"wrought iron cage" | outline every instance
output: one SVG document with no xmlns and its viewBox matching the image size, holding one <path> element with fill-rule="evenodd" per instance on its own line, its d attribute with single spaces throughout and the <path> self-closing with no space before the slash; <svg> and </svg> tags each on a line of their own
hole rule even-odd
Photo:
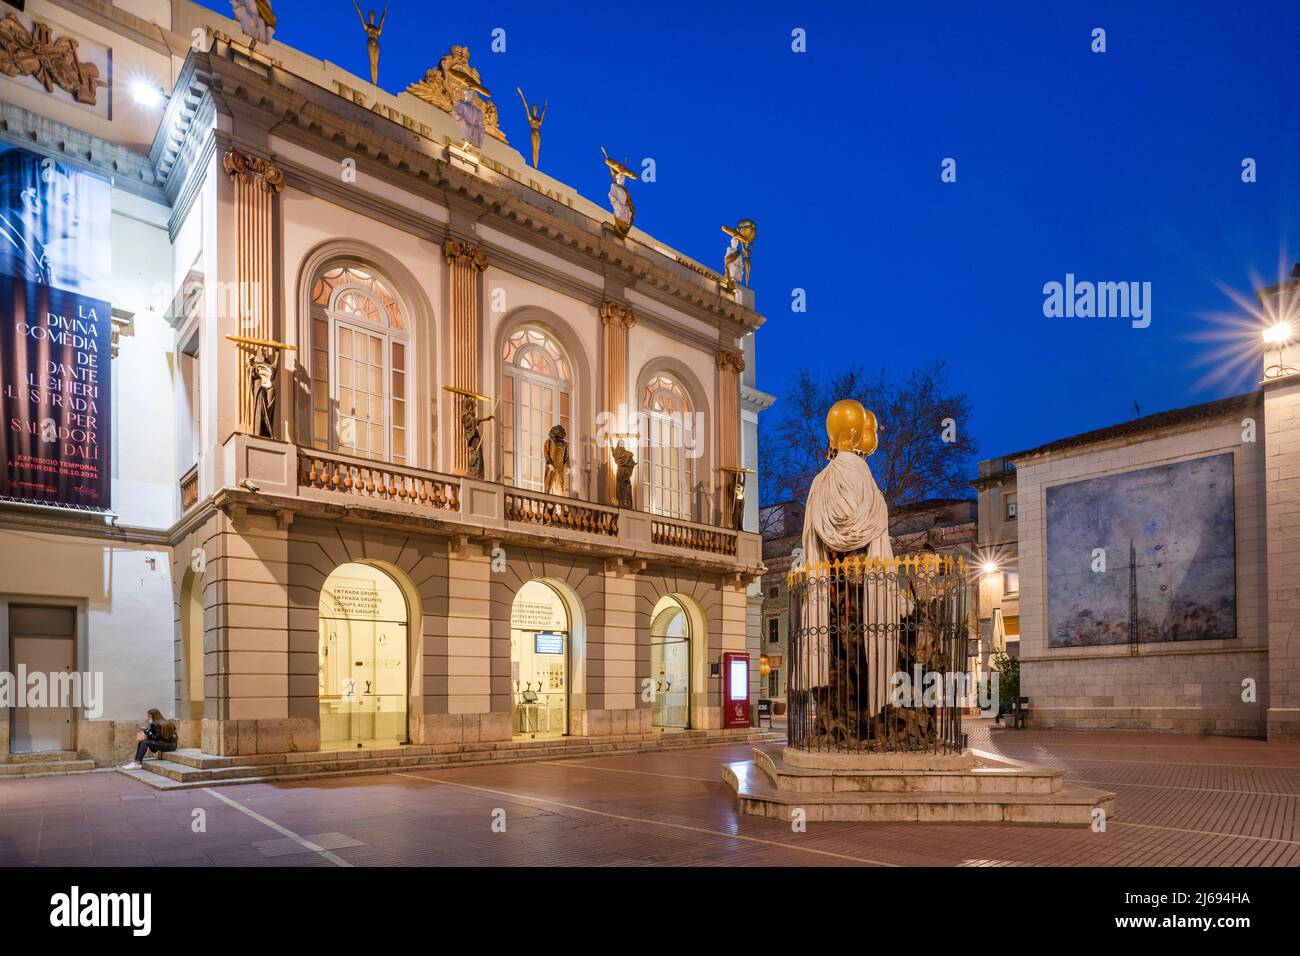
<svg viewBox="0 0 1300 956">
<path fill-rule="evenodd" d="M 889 559 L 833 555 L 831 561 L 790 571 L 789 692 L 788 745 L 803 751 L 959 753 L 967 744 L 961 728 L 962 709 L 973 690 L 967 670 L 970 584 L 964 559 L 927 553 Z"/>
</svg>

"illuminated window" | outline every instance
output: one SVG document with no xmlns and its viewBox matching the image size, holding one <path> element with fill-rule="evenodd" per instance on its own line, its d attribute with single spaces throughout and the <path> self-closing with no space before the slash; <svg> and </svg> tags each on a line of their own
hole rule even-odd
<svg viewBox="0 0 1300 956">
<path fill-rule="evenodd" d="M 408 416 L 408 379 L 411 346 L 406 311 L 385 280 L 361 265 L 334 265 L 317 274 L 312 286 L 311 325 L 312 432 L 314 447 L 405 465 L 412 456 Z"/>
<path fill-rule="evenodd" d="M 664 373 L 650 379 L 643 389 L 641 405 L 650 434 L 642 436 L 644 464 L 638 468 L 642 477 L 642 501 L 647 502 L 650 513 L 693 520 L 694 459 L 690 455 L 690 447 L 698 436 L 694 435 L 691 403 L 684 389 L 675 379 Z"/>
<path fill-rule="evenodd" d="M 544 487 L 544 445 L 552 426 L 562 425 L 571 443 L 573 439 L 571 426 L 572 384 L 570 365 L 558 344 L 545 332 L 535 327 L 525 327 L 516 331 L 505 341 L 502 352 L 502 406 L 500 420 L 502 460 L 502 482 L 540 492 Z"/>
</svg>

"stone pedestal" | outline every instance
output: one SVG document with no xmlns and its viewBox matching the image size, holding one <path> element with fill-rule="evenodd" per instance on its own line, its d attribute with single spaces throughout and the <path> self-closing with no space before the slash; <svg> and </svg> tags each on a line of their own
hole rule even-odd
<svg viewBox="0 0 1300 956">
<path fill-rule="evenodd" d="M 1073 826 L 1090 826 L 1098 809 L 1109 819 L 1115 815 L 1114 793 L 1064 785 L 1064 771 L 1034 766 L 972 750 L 956 754 L 885 753 L 881 754 L 817 753 L 778 747 L 755 748 L 753 760 L 724 764 L 724 781 L 736 791 L 740 812 L 784 820 L 829 821 L 997 822 Z"/>
</svg>

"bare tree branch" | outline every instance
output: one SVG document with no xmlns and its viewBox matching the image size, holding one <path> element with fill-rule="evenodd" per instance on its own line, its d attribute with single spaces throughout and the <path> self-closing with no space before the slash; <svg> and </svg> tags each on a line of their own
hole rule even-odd
<svg viewBox="0 0 1300 956">
<path fill-rule="evenodd" d="M 830 406 L 840 398 L 853 397 L 875 413 L 880 425 L 878 449 L 868 462 L 890 509 L 922 499 L 967 497 L 976 465 L 976 445 L 972 437 L 972 410 L 966 395 L 949 392 L 947 369 L 940 361 L 913 370 L 901 381 L 890 381 L 884 369 L 874 376 L 858 365 L 823 377 L 800 368 L 775 407 L 780 413 L 772 420 L 764 419 L 759 451 L 761 500 L 766 505 L 789 499 L 804 501 L 813 478 L 826 463 L 825 415 Z M 945 421 L 952 419 L 951 441 L 944 441 Z"/>
</svg>

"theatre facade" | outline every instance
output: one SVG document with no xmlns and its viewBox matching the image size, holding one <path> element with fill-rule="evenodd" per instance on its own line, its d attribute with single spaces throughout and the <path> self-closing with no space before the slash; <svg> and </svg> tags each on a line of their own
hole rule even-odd
<svg viewBox="0 0 1300 956">
<path fill-rule="evenodd" d="M 7 711 L 7 752 L 71 752 L 104 764 L 125 759 L 147 707 L 179 718 L 183 745 L 214 755 L 306 753 L 410 744 L 455 747 L 569 736 L 639 742 L 678 732 L 746 732 L 758 665 L 760 551 L 755 495 L 737 495 L 755 460 L 754 332 L 763 321 L 745 284 L 695 262 L 534 167 L 508 141 L 495 108 L 481 111 L 487 134 L 470 143 L 453 104 L 466 85 L 508 88 L 527 79 L 455 46 L 399 96 L 276 42 L 251 44 L 236 23 L 188 2 L 31 2 L 6 20 L 12 34 L 74 39 L 72 90 L 35 72 L 0 76 L 0 139 L 20 171 L 53 169 L 81 209 L 75 241 L 40 232 L 55 263 L 69 245 L 105 270 L 77 359 L 50 358 L 59 323 L 4 303 L 5 336 L 30 363 L 5 369 L 5 426 L 74 428 L 62 400 L 86 389 L 78 363 L 108 366 L 92 379 L 98 465 L 57 462 L 57 481 L 17 482 L 34 457 L 7 445 L 11 478 L 0 501 L 0 671 L 72 671 L 103 683 L 99 701 Z M 94 276 L 30 267 L 27 285 L 95 292 Z M 102 497 L 86 499 L 91 478 L 102 482 Z M 697 224 L 716 243 L 717 223 Z"/>
</svg>

